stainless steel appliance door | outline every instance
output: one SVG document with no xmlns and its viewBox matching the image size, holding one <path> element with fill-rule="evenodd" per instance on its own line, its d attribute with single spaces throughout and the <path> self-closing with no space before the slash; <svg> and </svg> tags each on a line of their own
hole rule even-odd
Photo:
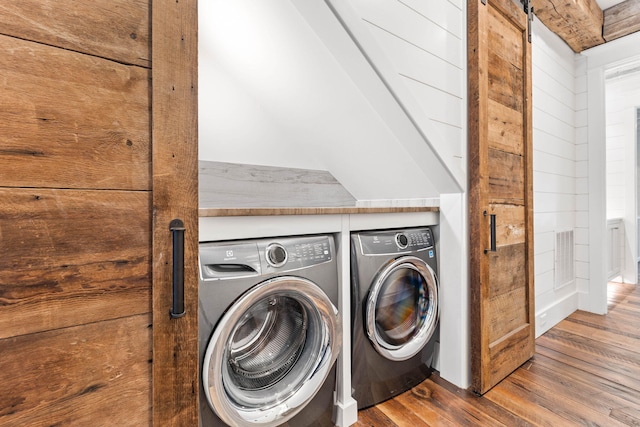
<svg viewBox="0 0 640 427">
<path fill-rule="evenodd" d="M 370 288 L 365 310 L 365 327 L 368 336 L 376 351 L 389 360 L 400 361 L 409 359 L 418 353 L 427 343 L 436 329 L 439 313 L 437 279 L 433 270 L 421 259 L 411 256 L 405 256 L 394 260 L 385 266 L 377 275 Z"/>
<path fill-rule="evenodd" d="M 229 425 L 246 426 L 275 426 L 283 423 L 297 414 L 315 395 L 325 381 L 341 347 L 341 319 L 337 309 L 322 290 L 315 284 L 307 279 L 291 276 L 281 276 L 263 282 L 253 287 L 238 299 L 226 312 L 216 327 L 205 353 L 202 376 L 205 394 L 211 407 L 221 419 Z"/>
</svg>

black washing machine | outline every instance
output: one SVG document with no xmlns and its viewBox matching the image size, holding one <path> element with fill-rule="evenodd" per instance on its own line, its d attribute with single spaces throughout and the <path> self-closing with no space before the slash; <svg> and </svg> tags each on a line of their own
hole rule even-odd
<svg viewBox="0 0 640 427">
<path fill-rule="evenodd" d="M 291 427 L 332 426 L 333 396 L 336 385 L 335 361 L 341 348 L 341 317 L 338 311 L 338 280 L 333 235 L 268 238 L 237 241 L 200 243 L 199 328 L 201 378 L 200 401 L 200 425 L 204 427 L 234 426 L 268 427 L 286 424 Z"/>
<path fill-rule="evenodd" d="M 426 379 L 432 372 L 432 366 L 438 333 L 439 312 L 436 250 L 433 232 L 429 227 L 358 232 L 351 233 L 351 275 L 352 297 L 351 313 L 352 331 L 352 378 L 353 396 L 357 401 L 359 410 L 374 405 L 406 391 Z"/>
</svg>

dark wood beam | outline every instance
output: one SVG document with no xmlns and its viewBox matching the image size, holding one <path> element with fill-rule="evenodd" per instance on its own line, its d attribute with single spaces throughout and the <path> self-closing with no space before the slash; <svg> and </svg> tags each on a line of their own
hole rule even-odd
<svg viewBox="0 0 640 427">
<path fill-rule="evenodd" d="M 607 42 L 627 35 L 640 30 L 640 0 L 627 0 L 607 9 L 604 12 L 604 16 L 603 37 Z"/>
<path fill-rule="evenodd" d="M 532 0 L 535 14 L 545 26 L 562 38 L 575 52 L 580 52 L 591 47 L 604 43 L 605 41 L 602 35 L 603 21 L 603 13 L 595 0 Z"/>
</svg>

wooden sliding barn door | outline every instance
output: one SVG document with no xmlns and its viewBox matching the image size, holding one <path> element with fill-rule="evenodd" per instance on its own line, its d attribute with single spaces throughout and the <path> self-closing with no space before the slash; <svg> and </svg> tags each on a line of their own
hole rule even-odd
<svg viewBox="0 0 640 427">
<path fill-rule="evenodd" d="M 478 393 L 486 392 L 532 356 L 534 352 L 533 232 L 532 188 L 531 79 L 531 48 L 528 39 L 528 16 L 523 7 L 512 0 L 470 0 L 468 4 L 469 112 L 469 186 L 470 252 L 472 387 Z"/>
<path fill-rule="evenodd" d="M 197 96 L 197 1 L 103 0 L 1 0 L 0 13 L 0 254 L 0 427 L 87 426 L 198 426 L 198 352 L 197 307 L 198 303 Z M 176 320 L 169 317 L 172 300 L 172 234 L 168 226 L 175 217 L 184 223 L 184 297 L 186 314 Z"/>
</svg>

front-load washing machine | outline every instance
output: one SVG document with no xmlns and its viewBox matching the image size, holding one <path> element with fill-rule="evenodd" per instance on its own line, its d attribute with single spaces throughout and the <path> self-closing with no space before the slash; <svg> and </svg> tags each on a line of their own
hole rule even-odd
<svg viewBox="0 0 640 427">
<path fill-rule="evenodd" d="M 229 425 L 234 426 L 332 426 L 333 398 L 336 382 L 334 363 L 341 348 L 341 316 L 338 310 L 338 280 L 334 241 L 332 235 L 322 235 L 219 242 L 200 242 L 199 329 L 201 380 L 200 424 L 205 427 Z"/>
<path fill-rule="evenodd" d="M 357 232 L 351 234 L 352 334 L 352 376 L 353 396 L 360 409 L 374 405 L 406 391 L 424 380 L 431 374 L 438 331 L 439 314 L 436 249 L 431 227 L 405 229 Z"/>
</svg>

